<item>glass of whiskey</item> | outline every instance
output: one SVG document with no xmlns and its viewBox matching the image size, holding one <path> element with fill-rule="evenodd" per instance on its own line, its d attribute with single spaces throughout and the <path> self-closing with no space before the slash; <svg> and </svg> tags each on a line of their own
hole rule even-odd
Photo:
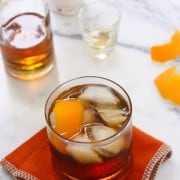
<svg viewBox="0 0 180 180">
<path fill-rule="evenodd" d="M 98 59 L 104 59 L 108 57 L 108 56 L 112 51 L 117 42 L 118 38 L 118 32 L 120 20 L 121 15 L 119 10 L 114 4 L 104 1 L 95 1 L 97 2 L 92 2 L 88 4 L 86 4 L 80 9 L 79 16 L 79 20 L 83 38 L 85 42 L 86 42 L 91 56 Z"/>
<path fill-rule="evenodd" d="M 125 179 L 130 169 L 131 159 L 132 133 L 132 105 L 128 94 L 120 85 L 106 78 L 93 76 L 84 76 L 67 81 L 58 86 L 50 95 L 45 106 L 45 115 L 47 127 L 47 131 L 52 160 L 52 164 L 56 173 L 58 179 L 70 179 L 83 180 L 88 179 L 95 180 L 99 179 L 103 180 L 110 179 Z"/>
<path fill-rule="evenodd" d="M 18 79 L 27 80 L 35 79 L 45 75 L 51 70 L 54 64 L 54 55 L 52 34 L 50 20 L 49 8 L 46 0 L 9 0 L 4 0 L 0 2 L 0 46 L 3 60 L 7 73 L 14 77 Z"/>
</svg>

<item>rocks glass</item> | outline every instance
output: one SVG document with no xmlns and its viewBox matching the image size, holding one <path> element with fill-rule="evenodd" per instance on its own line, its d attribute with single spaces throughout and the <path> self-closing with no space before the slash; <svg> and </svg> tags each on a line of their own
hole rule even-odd
<svg viewBox="0 0 180 180">
<path fill-rule="evenodd" d="M 132 132 L 132 107 L 130 98 L 124 89 L 118 84 L 106 78 L 91 76 L 86 76 L 73 79 L 63 83 L 50 94 L 45 106 L 45 116 L 47 124 L 47 131 L 52 157 L 52 163 L 57 176 L 61 179 L 74 179 L 81 180 L 90 179 L 94 180 L 101 179 L 112 179 L 125 178 L 128 173 L 130 168 L 131 158 Z"/>
<path fill-rule="evenodd" d="M 120 11 L 112 4 L 108 2 L 104 1 L 97 1 L 84 5 L 81 9 L 79 13 L 79 20 L 82 31 L 82 35 L 88 47 L 91 56 L 98 59 L 105 59 L 112 51 L 117 42 L 118 34 L 118 29 L 120 21 Z"/>
</svg>

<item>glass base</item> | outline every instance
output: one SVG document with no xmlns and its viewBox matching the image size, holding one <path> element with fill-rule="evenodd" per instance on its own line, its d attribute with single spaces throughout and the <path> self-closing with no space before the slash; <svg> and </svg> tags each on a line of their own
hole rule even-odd
<svg viewBox="0 0 180 180">
<path fill-rule="evenodd" d="M 62 0 L 60 0 L 64 2 L 56 2 L 55 0 L 51 0 L 50 4 L 51 10 L 59 14 L 66 16 L 70 16 L 74 15 L 78 13 L 80 8 L 81 8 L 83 1 L 84 0 L 72 0 L 74 1 L 70 0 L 73 2 L 70 2 Z"/>
<path fill-rule="evenodd" d="M 104 178 L 96 179 L 97 180 L 118 180 L 116 179 L 122 180 L 126 180 L 127 174 L 128 176 L 129 171 L 127 172 L 117 171 L 119 172 L 117 172 L 110 176 Z M 83 180 L 85 179 L 81 179 L 73 177 L 67 174 L 55 174 L 57 180 Z"/>
<path fill-rule="evenodd" d="M 102 60 L 105 59 L 112 53 L 113 49 L 109 49 L 101 50 L 93 49 L 89 48 L 89 52 L 92 57 L 96 59 Z"/>
<path fill-rule="evenodd" d="M 54 63 L 50 63 L 52 64 L 49 64 L 44 67 L 38 68 L 39 69 L 29 70 L 18 70 L 7 67 L 6 68 L 7 73 L 11 76 L 17 79 L 22 80 L 33 80 L 41 77 L 45 75 L 51 71 L 54 66 Z"/>
<path fill-rule="evenodd" d="M 126 164 L 126 166 L 121 169 L 113 174 L 110 175 L 106 177 L 102 178 L 96 178 L 94 179 L 94 178 L 90 180 L 117 180 L 117 179 L 120 180 L 126 180 L 127 177 L 129 173 L 131 164 L 131 159 L 129 159 Z M 85 180 L 84 176 L 83 179 L 74 177 L 70 175 L 63 172 L 57 171 L 55 169 L 55 175 L 57 180 Z M 85 179 L 89 179 L 91 178 L 87 178 Z"/>
</svg>

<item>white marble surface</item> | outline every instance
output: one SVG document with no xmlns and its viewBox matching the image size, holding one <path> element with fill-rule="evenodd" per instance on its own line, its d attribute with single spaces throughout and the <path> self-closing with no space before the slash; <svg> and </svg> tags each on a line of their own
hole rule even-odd
<svg viewBox="0 0 180 180">
<path fill-rule="evenodd" d="M 180 0 L 158 0 L 154 1 L 146 0 L 114 0 L 121 11 L 122 17 L 119 32 L 118 44 L 115 49 L 114 53 L 106 60 L 101 62 L 93 59 L 88 55 L 86 47 L 81 37 L 77 16 L 65 17 L 52 13 L 52 24 L 54 35 L 54 41 L 56 56 L 56 66 L 53 71 L 46 76 L 40 79 L 32 81 L 20 81 L 10 77 L 6 74 L 1 59 L 0 64 L 0 81 L 1 85 L 0 90 L 0 159 L 9 153 L 30 137 L 35 133 L 45 126 L 44 111 L 44 104 L 50 92 L 59 84 L 64 81 L 78 76 L 89 75 L 94 75 L 101 76 L 112 79 L 123 86 L 128 92 L 132 100 L 133 106 L 133 121 L 136 126 L 167 143 L 172 147 L 173 155 L 171 159 L 165 164 L 161 168 L 157 175 L 156 180 L 180 180 L 180 171 L 180 108 L 165 100 L 160 96 L 153 82 L 156 76 L 169 67 L 175 64 L 180 67 L 180 60 L 164 64 L 159 64 L 152 61 L 149 54 L 149 49 L 152 45 L 161 43 L 168 40 L 176 28 L 180 27 Z M 0 170 L 0 180 L 6 180 L 11 179 L 1 167 Z"/>
</svg>

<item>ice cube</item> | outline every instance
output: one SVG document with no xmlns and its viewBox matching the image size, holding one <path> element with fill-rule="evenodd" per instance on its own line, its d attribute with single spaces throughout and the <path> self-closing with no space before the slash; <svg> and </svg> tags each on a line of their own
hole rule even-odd
<svg viewBox="0 0 180 180">
<path fill-rule="evenodd" d="M 110 88 L 102 86 L 98 86 L 94 85 L 94 86 L 87 87 L 84 91 L 78 98 L 84 103 L 86 103 L 94 106 L 103 107 L 109 107 L 118 106 L 116 105 L 120 103 L 120 101 L 114 94 Z"/>
<path fill-rule="evenodd" d="M 90 138 L 91 141 L 98 141 L 103 140 L 107 138 L 112 136 L 118 132 L 115 129 L 105 126 L 101 124 L 95 123 L 97 124 L 86 126 L 85 125 L 84 130 L 89 138 Z"/>
<path fill-rule="evenodd" d="M 82 163 L 83 164 L 100 163 L 102 162 L 102 159 L 97 152 L 93 150 L 93 148 L 91 144 L 85 144 L 69 142 L 66 147 L 67 152 L 78 162 Z M 73 137 L 74 142 L 75 141 L 86 142 L 90 142 L 90 140 L 87 136 L 86 134 L 78 134 L 77 136 Z"/>
<path fill-rule="evenodd" d="M 128 112 L 124 110 L 118 109 L 101 109 L 100 111 L 99 109 L 99 114 L 102 119 L 106 125 L 113 127 L 117 126 L 115 127 L 117 127 L 125 122 L 127 119 Z"/>
<path fill-rule="evenodd" d="M 122 137 L 117 137 L 119 138 L 113 141 L 112 139 L 112 142 L 108 142 L 107 144 L 100 146 L 98 146 L 94 147 L 94 151 L 95 151 L 100 155 L 106 157 L 112 157 L 119 153 L 123 148 L 124 150 L 125 144 L 126 146 L 125 139 Z M 116 134 L 118 132 L 114 129 L 103 125 L 98 125 L 100 126 L 89 126 L 85 128 L 92 128 L 88 130 L 85 131 L 88 131 L 88 135 L 91 140 L 93 138 L 94 141 L 99 141 L 107 138 L 112 136 Z"/>
<path fill-rule="evenodd" d="M 122 150 L 126 148 L 126 143 L 124 138 L 123 137 L 119 137 L 118 139 L 107 145 L 100 147 L 96 147 L 95 151 L 99 153 L 101 156 L 108 157 L 112 157 L 116 155 L 122 151 Z"/>
<path fill-rule="evenodd" d="M 84 110 L 83 115 L 83 123 L 84 125 L 96 122 L 97 116 L 96 118 L 97 114 L 97 113 L 95 109 L 91 108 L 88 108 Z"/>
</svg>

